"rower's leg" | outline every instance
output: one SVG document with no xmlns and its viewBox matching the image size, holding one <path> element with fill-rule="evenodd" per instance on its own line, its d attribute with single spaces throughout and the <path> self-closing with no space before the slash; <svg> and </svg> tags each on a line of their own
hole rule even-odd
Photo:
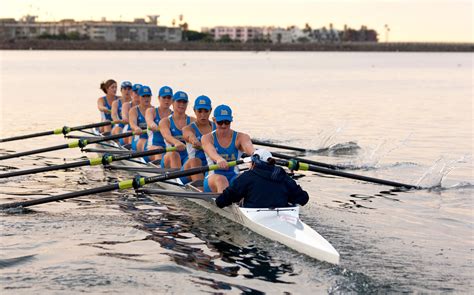
<svg viewBox="0 0 474 295">
<path fill-rule="evenodd" d="M 165 154 L 164 158 L 165 168 L 181 168 L 181 160 L 179 154 L 176 152 L 169 152 Z"/>
<path fill-rule="evenodd" d="M 122 132 L 122 128 L 120 126 L 116 125 L 112 130 L 112 135 L 114 135 L 121 134 Z"/>
<path fill-rule="evenodd" d="M 137 144 L 137 151 L 144 151 L 146 142 L 147 140 L 143 138 L 140 138 Z"/>
<path fill-rule="evenodd" d="M 149 156 L 149 157 L 152 161 L 161 160 L 161 159 L 163 155 L 164 154 L 156 154 L 158 155 Z M 164 149 L 164 147 L 152 145 L 150 146 L 149 147 L 148 145 L 147 150 L 149 150 Z"/>
<path fill-rule="evenodd" d="M 185 164 L 184 167 L 185 170 L 188 169 L 202 166 L 202 161 L 198 158 L 191 158 L 193 159 L 188 159 Z M 195 174 L 190 176 L 191 181 L 201 180 L 204 179 L 204 174 L 202 173 L 198 173 L 200 174 Z"/>
<path fill-rule="evenodd" d="M 229 185 L 229 183 L 226 177 L 222 175 L 216 174 L 214 174 L 209 176 L 208 181 L 209 186 L 213 192 L 222 193 Z"/>
</svg>

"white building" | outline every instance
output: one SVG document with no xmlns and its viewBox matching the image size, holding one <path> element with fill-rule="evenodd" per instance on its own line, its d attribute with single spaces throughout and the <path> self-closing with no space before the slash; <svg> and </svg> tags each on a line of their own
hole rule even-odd
<svg viewBox="0 0 474 295">
<path fill-rule="evenodd" d="M 202 28 L 201 32 L 205 33 L 209 33 L 213 38 L 213 39 L 217 41 L 227 37 L 233 40 L 239 41 L 244 43 L 250 40 L 260 39 L 264 39 L 264 32 L 263 28 L 259 27 L 254 27 L 238 26 L 234 27 L 228 26 L 217 26 L 219 27 L 207 28 Z"/>
</svg>

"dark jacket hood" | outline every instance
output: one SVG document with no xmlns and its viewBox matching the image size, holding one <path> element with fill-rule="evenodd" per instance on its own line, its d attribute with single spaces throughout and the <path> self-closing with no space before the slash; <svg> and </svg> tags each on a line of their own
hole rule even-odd
<svg viewBox="0 0 474 295">
<path fill-rule="evenodd" d="M 262 162 L 256 162 L 254 167 L 250 171 L 259 176 L 266 179 L 276 182 L 280 182 L 284 180 L 287 175 L 285 171 L 281 167 L 273 165 L 270 165 L 266 163 Z"/>
</svg>

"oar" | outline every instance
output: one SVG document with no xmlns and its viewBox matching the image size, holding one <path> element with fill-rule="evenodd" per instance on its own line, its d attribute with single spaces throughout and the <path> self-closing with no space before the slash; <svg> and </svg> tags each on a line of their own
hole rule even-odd
<svg viewBox="0 0 474 295">
<path fill-rule="evenodd" d="M 294 160 L 289 160 L 291 161 L 277 159 L 276 162 L 279 165 L 287 167 L 292 170 L 300 170 L 317 172 L 325 174 L 333 175 L 348 178 L 360 180 L 379 184 L 410 189 L 422 189 L 422 187 L 391 181 L 374 178 L 360 175 L 353 174 L 335 170 L 320 167 L 313 165 L 308 164 Z"/>
<path fill-rule="evenodd" d="M 170 196 L 177 197 L 192 198 L 201 199 L 209 201 L 211 201 L 216 198 L 221 194 L 217 193 L 213 193 L 191 192 L 177 192 L 168 190 L 156 189 L 142 188 L 144 189 L 138 189 L 137 191 L 138 193 L 151 194 L 156 194 Z"/>
<path fill-rule="evenodd" d="M 0 209 L 5 209 L 19 207 L 26 207 L 57 201 L 93 194 L 95 194 L 117 190 L 121 190 L 133 188 L 137 189 L 147 184 L 173 179 L 219 169 L 218 164 L 207 166 L 203 166 L 181 171 L 166 173 L 159 175 L 148 177 L 140 177 L 138 176 L 133 179 L 118 182 L 104 186 L 64 194 L 43 198 L 11 203 L 0 204 Z M 250 158 L 229 162 L 228 163 L 229 167 L 232 167 L 250 161 Z"/>
<path fill-rule="evenodd" d="M 280 148 L 283 149 L 296 151 L 301 152 L 318 152 L 318 150 L 309 149 L 305 149 L 303 148 L 290 146 L 277 144 L 271 143 L 266 142 L 255 139 L 252 139 L 252 143 L 258 145 L 276 148 Z"/>
<path fill-rule="evenodd" d="M 2 160 L 19 157 L 29 155 L 58 150 L 70 148 L 74 148 L 78 147 L 82 148 L 90 144 L 119 139 L 132 136 L 141 134 L 142 133 L 128 132 L 125 133 L 103 137 L 95 139 L 85 140 L 87 139 L 81 139 L 65 144 L 49 147 L 33 150 L 22 152 L 16 153 L 0 156 L 0 160 Z"/>
<path fill-rule="evenodd" d="M 174 151 L 176 150 L 176 147 L 169 147 L 165 149 L 158 149 L 140 152 L 126 152 L 125 154 L 115 155 L 106 154 L 101 157 L 70 163 L 45 167 L 33 168 L 31 169 L 19 170 L 6 173 L 0 174 L 0 178 L 6 178 L 16 176 L 26 175 L 57 170 L 86 166 L 105 165 L 109 164 L 114 161 L 126 160 L 128 159 L 153 155 Z"/>
<path fill-rule="evenodd" d="M 75 131 L 97 127 L 107 126 L 110 125 L 116 124 L 119 122 L 111 121 L 102 121 L 104 122 L 94 123 L 90 124 L 71 127 L 64 126 L 64 127 L 49 131 L 42 132 L 24 135 L 22 135 L 6 138 L 0 139 L 0 143 L 18 140 L 31 138 L 44 136 L 57 134 L 61 134 L 65 135 L 70 132 Z"/>
<path fill-rule="evenodd" d="M 339 170 L 346 169 L 346 167 L 337 165 L 324 163 L 305 159 L 288 155 L 275 152 L 271 152 L 272 155 L 276 157 L 288 160 L 296 160 L 300 162 L 300 163 L 304 163 L 314 165 L 331 169 L 337 169 Z"/>
</svg>

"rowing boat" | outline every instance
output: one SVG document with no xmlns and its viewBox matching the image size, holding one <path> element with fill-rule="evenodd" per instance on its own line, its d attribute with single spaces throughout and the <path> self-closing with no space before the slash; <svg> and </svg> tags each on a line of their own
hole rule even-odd
<svg viewBox="0 0 474 295">
<path fill-rule="evenodd" d="M 266 238 L 276 241 L 292 249 L 305 254 L 313 258 L 335 264 L 339 264 L 339 254 L 328 241 L 313 229 L 300 220 L 299 215 L 299 206 L 278 208 L 244 208 L 234 204 L 222 209 L 216 206 L 214 202 L 209 200 L 194 198 L 187 198 L 191 201 L 220 215 L 244 226 Z M 189 185 L 183 185 L 178 178 L 172 184 L 164 182 L 159 183 L 159 186 L 166 190 L 175 191 L 197 191 L 196 187 Z M 160 168 L 152 163 L 147 163 L 143 158 L 139 158 L 132 161 L 123 162 L 120 164 L 139 168 L 142 167 L 153 168 L 156 173 Z M 112 141 L 98 144 L 105 151 L 123 151 L 127 149 Z M 144 176 L 151 176 L 155 175 L 148 172 L 139 172 Z M 96 129 L 92 131 L 98 136 L 101 136 Z M 152 194 L 150 198 L 156 198 Z"/>
</svg>

